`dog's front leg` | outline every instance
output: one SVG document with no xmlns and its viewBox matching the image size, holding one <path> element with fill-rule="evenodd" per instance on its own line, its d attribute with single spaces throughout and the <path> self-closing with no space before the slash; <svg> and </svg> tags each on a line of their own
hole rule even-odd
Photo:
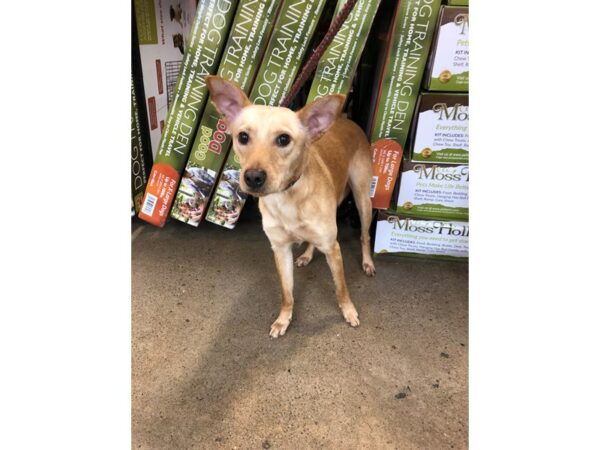
<svg viewBox="0 0 600 450">
<path fill-rule="evenodd" d="M 288 243 L 280 245 L 273 245 L 274 256 L 282 290 L 282 300 L 280 313 L 277 319 L 272 325 L 270 331 L 270 336 L 275 338 L 284 335 L 292 318 L 293 302 L 293 257 L 291 244 Z"/>
<path fill-rule="evenodd" d="M 351 326 L 355 327 L 359 325 L 358 314 L 350 298 L 345 279 L 343 262 L 339 244 L 336 239 L 332 244 L 316 247 L 326 255 L 327 262 L 332 273 L 336 289 L 336 295 L 339 306 L 345 319 Z"/>
</svg>

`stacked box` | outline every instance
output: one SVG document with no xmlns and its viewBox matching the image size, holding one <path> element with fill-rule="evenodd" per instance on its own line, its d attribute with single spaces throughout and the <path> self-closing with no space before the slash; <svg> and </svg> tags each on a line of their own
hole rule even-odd
<svg viewBox="0 0 600 450">
<path fill-rule="evenodd" d="M 173 102 L 169 110 L 166 124 L 148 183 L 139 217 L 155 226 L 163 226 L 169 214 L 181 174 L 184 168 L 207 97 L 206 75 L 215 73 L 222 52 L 235 10 L 237 0 L 202 0 L 198 5 L 182 66 L 175 89 Z"/>
<path fill-rule="evenodd" d="M 289 91 L 308 47 L 322 11 L 326 0 L 303 0 L 295 2 L 285 2 L 278 16 L 263 60 L 249 97 L 250 101 L 256 104 L 274 106 L 279 105 Z M 232 229 L 235 225 L 245 202 L 247 195 L 241 191 L 239 185 L 240 165 L 235 152 L 231 151 L 223 167 L 223 171 L 206 215 L 206 220 L 219 225 Z"/>
<path fill-rule="evenodd" d="M 210 101 L 204 110 L 186 167 L 171 212 L 172 217 L 194 226 L 198 226 L 205 212 L 209 199 L 217 180 L 216 178 L 222 166 L 231 142 L 231 137 L 215 106 Z M 281 0 L 240 0 L 239 5 L 217 73 L 220 76 L 236 83 L 244 92 L 248 93 L 264 54 L 275 17 L 282 2 Z"/>
<path fill-rule="evenodd" d="M 411 121 L 417 100 L 430 46 L 433 38 L 435 25 L 442 0 L 407 0 L 398 3 L 394 16 L 386 54 L 386 63 L 380 81 L 374 117 L 370 134 L 374 157 L 373 161 L 375 174 L 380 173 L 386 174 L 384 183 L 380 178 L 374 177 L 371 190 L 373 207 L 383 209 L 388 208 L 404 148 L 409 134 Z M 384 142 L 377 142 L 383 139 L 391 139 L 397 142 L 397 147 Z"/>
<path fill-rule="evenodd" d="M 459 220 L 468 220 L 469 215 L 468 202 L 469 174 L 469 165 L 442 165 L 405 162 L 401 171 L 400 186 L 398 194 L 396 211 L 407 216 L 436 219 Z"/>
<path fill-rule="evenodd" d="M 468 8 L 464 7 L 444 6 L 441 11 L 434 45 L 431 54 L 424 86 L 427 90 L 438 91 L 468 92 L 469 79 L 469 19 Z"/>
<path fill-rule="evenodd" d="M 469 99 L 467 94 L 422 93 L 420 97 L 415 118 L 411 149 L 411 161 L 444 164 L 468 164 L 469 160 Z"/>
<path fill-rule="evenodd" d="M 134 12 L 137 28 L 134 32 L 138 38 L 141 59 L 145 98 L 138 101 L 147 103 L 147 117 L 153 157 L 157 153 L 163 128 L 167 117 L 169 103 L 172 99 L 172 93 L 179 71 L 185 50 L 188 43 L 185 39 L 189 35 L 196 10 L 196 0 L 182 0 L 170 5 L 159 0 L 134 0 Z"/>
<path fill-rule="evenodd" d="M 382 211 L 378 211 L 374 249 L 375 255 L 387 254 L 449 260 L 464 261 L 468 260 L 469 226 L 468 222 L 443 220 L 417 219 L 400 215 L 395 215 Z"/>
</svg>

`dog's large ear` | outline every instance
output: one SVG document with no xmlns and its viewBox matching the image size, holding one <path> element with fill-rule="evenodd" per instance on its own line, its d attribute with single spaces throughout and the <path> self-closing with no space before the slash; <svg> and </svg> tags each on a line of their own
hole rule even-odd
<svg viewBox="0 0 600 450">
<path fill-rule="evenodd" d="M 206 80 L 210 95 L 210 99 L 222 117 L 228 127 L 237 116 L 243 107 L 250 105 L 251 103 L 245 93 L 235 84 L 220 77 L 208 75 Z"/>
<path fill-rule="evenodd" d="M 340 114 L 345 101 L 345 95 L 336 94 L 323 97 L 311 103 L 300 110 L 297 114 L 301 122 L 308 131 L 310 140 L 313 141 L 322 136 L 336 120 Z"/>
</svg>

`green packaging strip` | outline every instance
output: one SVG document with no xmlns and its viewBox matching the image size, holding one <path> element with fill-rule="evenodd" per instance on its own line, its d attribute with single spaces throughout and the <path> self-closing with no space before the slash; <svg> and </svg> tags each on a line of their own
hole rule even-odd
<svg viewBox="0 0 600 450">
<path fill-rule="evenodd" d="M 285 1 L 278 17 L 263 60 L 260 67 L 249 98 L 254 103 L 263 105 L 278 106 L 289 91 L 299 69 L 312 37 L 326 1 L 322 0 Z M 230 151 L 224 166 L 223 171 L 206 215 L 206 220 L 230 229 L 234 228 L 247 198 L 246 194 L 241 191 L 239 186 L 240 166 L 234 151 Z"/>
<path fill-rule="evenodd" d="M 209 101 L 200 121 L 189 158 L 171 210 L 171 217 L 194 226 L 198 226 L 206 210 L 210 196 L 217 181 L 217 177 L 222 166 L 231 142 L 231 136 L 214 105 Z M 248 93 L 266 49 L 266 44 L 273 26 L 275 16 L 282 0 L 240 0 L 238 7 L 217 73 L 219 76 L 234 82 L 244 91 Z"/>
<path fill-rule="evenodd" d="M 404 148 L 408 137 L 419 91 L 441 4 L 441 0 L 403 0 L 398 6 L 395 16 L 390 44 L 388 48 L 387 60 L 380 86 L 375 114 L 375 118 L 371 132 L 371 143 L 383 138 L 391 138 L 395 140 Z"/>
<path fill-rule="evenodd" d="M 356 4 L 336 35 L 319 61 L 307 100 L 307 104 L 326 95 L 339 94 L 346 94 L 349 90 L 353 77 L 355 73 L 374 19 L 381 0 L 359 0 Z M 335 18 L 348 0 L 339 0 L 334 15 Z"/>
</svg>

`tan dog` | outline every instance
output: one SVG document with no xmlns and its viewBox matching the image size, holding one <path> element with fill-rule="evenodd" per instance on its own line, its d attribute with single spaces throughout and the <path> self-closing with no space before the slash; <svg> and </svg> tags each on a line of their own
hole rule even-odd
<svg viewBox="0 0 600 450">
<path fill-rule="evenodd" d="M 372 217 L 371 202 L 369 192 L 372 175 L 372 157 L 369 143 L 364 133 L 356 124 L 339 116 L 345 100 L 343 95 L 334 95 L 321 98 L 296 113 L 287 108 L 252 105 L 245 94 L 234 84 L 218 77 L 208 75 L 207 80 L 211 99 L 231 132 L 234 149 L 241 163 L 240 185 L 243 191 L 258 197 L 264 230 L 270 241 L 274 254 L 283 294 L 280 315 L 270 328 L 270 336 L 277 337 L 284 334 L 292 318 L 293 301 L 293 266 L 292 243 L 309 242 L 306 251 L 295 261 L 298 267 L 309 264 L 316 248 L 325 254 L 335 282 L 337 300 L 345 320 L 355 327 L 359 325 L 358 314 L 350 298 L 346 284 L 341 252 L 337 237 L 336 210 L 351 188 L 360 215 L 361 223 L 362 265 L 366 275 L 373 276 L 375 271 L 370 248 L 369 228 Z"/>
</svg>

